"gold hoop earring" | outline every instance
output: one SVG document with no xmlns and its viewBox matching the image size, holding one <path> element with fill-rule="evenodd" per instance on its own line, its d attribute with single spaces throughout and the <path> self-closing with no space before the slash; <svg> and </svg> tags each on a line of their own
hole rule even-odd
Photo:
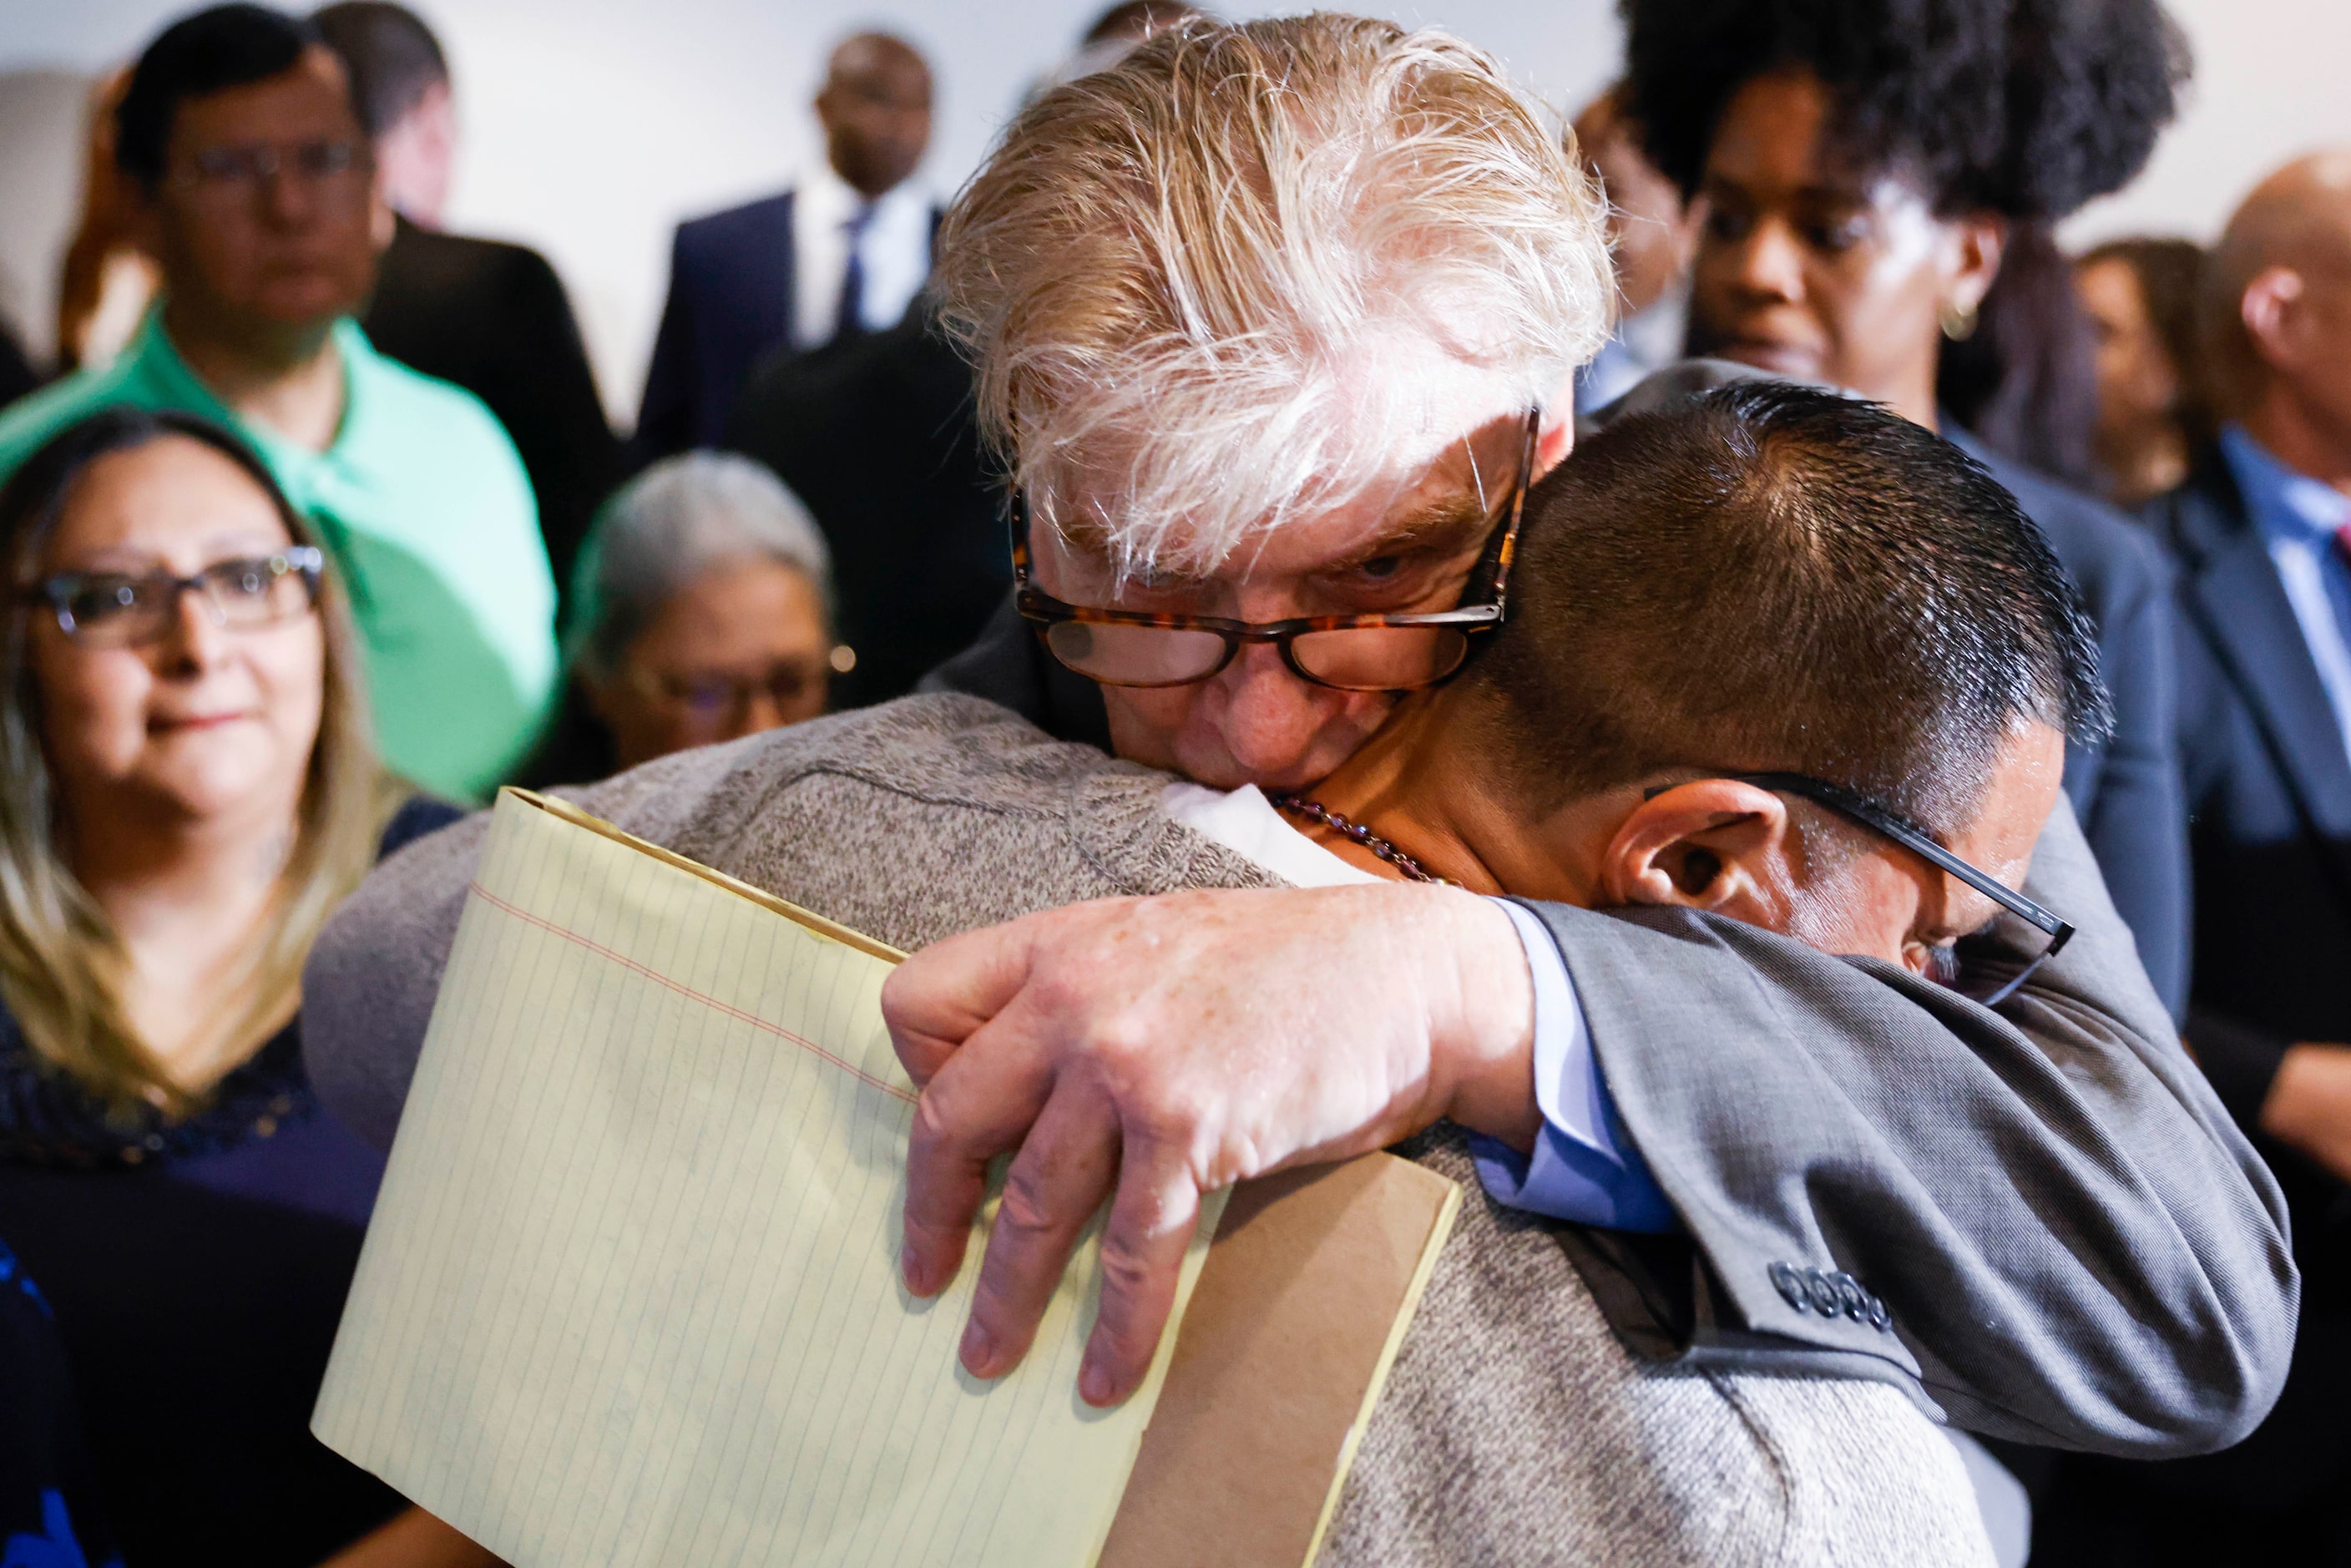
<svg viewBox="0 0 2351 1568">
<path fill-rule="evenodd" d="M 1940 308 L 1938 319 L 1942 335 L 1952 342 L 1964 342 L 1974 335 L 1980 323 L 1980 308 L 1978 305 L 1947 304 Z"/>
</svg>

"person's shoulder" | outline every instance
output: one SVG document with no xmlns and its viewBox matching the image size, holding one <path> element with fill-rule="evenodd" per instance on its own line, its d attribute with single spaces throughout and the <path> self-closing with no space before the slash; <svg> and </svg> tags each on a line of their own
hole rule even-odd
<svg viewBox="0 0 2351 1568">
<path fill-rule="evenodd" d="M 80 371 L 25 396 L 0 412 L 0 479 L 4 479 L 57 434 L 89 413 L 122 399 L 123 379 L 117 366 Z"/>
<path fill-rule="evenodd" d="M 405 270 L 436 287 L 461 287 L 480 289 L 510 289 L 555 280 L 553 267 L 541 253 L 525 245 L 499 239 L 431 230 L 402 221 L 391 248 L 384 255 L 383 268 L 388 274 Z"/>
<path fill-rule="evenodd" d="M 1168 776 L 1108 756 L 1092 746 L 1057 740 L 1017 713 L 982 698 L 953 692 L 913 695 L 824 717 L 757 737 L 745 760 L 777 783 L 820 773 L 859 780 L 874 789 L 936 802 L 1003 810 L 1063 811 L 1073 786 L 1097 779 L 1129 779 L 1139 792 L 1156 791 Z"/>
<path fill-rule="evenodd" d="M 2046 538 L 2062 562 L 2093 598 L 2118 600 L 2158 590 L 2168 577 L 2168 563 L 2152 534 L 2109 503 L 2027 465 L 1992 455 L 1984 464 Z"/>
<path fill-rule="evenodd" d="M 471 391 L 417 370 L 369 347 L 365 397 L 375 405 L 369 416 L 385 428 L 400 430 L 406 440 L 428 447 L 434 465 L 477 472 L 486 464 L 520 476 L 523 467 L 507 433 L 486 403 Z"/>
<path fill-rule="evenodd" d="M 968 818 L 971 814 L 1063 821 L 1088 810 L 1124 821 L 1148 816 L 1170 776 L 1116 759 L 1090 746 L 1057 741 L 1009 709 L 962 694 L 934 694 L 842 712 L 733 741 L 662 757 L 577 793 L 585 807 L 632 833 L 692 852 L 705 846 L 715 854 L 751 825 L 799 800 L 855 799 L 867 810 Z"/>
<path fill-rule="evenodd" d="M 2156 536 L 2172 559 L 2185 569 L 2199 568 L 2210 555 L 2252 528 L 2248 507 L 2237 478 L 2219 445 L 2213 445 L 2199 455 L 2185 480 L 2177 487 L 2147 500 L 2138 510 L 2139 521 Z"/>
<path fill-rule="evenodd" d="M 787 226 L 795 193 L 787 191 L 686 220 L 677 226 L 678 246 L 682 250 L 695 251 L 729 245 L 749 235 L 769 234 Z"/>
<path fill-rule="evenodd" d="M 407 845 L 467 816 L 466 810 L 437 797 L 421 792 L 412 795 L 401 804 L 378 838 L 378 861 L 389 858 Z"/>
</svg>

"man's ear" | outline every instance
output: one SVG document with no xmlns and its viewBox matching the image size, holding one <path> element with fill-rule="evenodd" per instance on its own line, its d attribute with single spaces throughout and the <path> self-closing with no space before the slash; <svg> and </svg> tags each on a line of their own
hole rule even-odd
<svg viewBox="0 0 2351 1568">
<path fill-rule="evenodd" d="M 2302 357 L 2300 327 L 2304 315 L 2298 308 L 2306 292 L 2303 275 L 2289 267 L 2274 266 L 2264 268 L 2247 283 L 2240 300 L 2240 315 L 2256 356 L 2273 371 L 2293 369 Z"/>
<path fill-rule="evenodd" d="M 165 217 L 161 189 L 130 174 L 119 174 L 120 202 L 119 212 L 122 235 L 139 251 L 159 262 L 165 254 Z"/>
<path fill-rule="evenodd" d="M 1572 371 L 1557 393 L 1546 405 L 1543 422 L 1538 433 L 1532 473 L 1538 479 L 1562 462 L 1572 449 L 1574 439 L 1574 378 Z"/>
<path fill-rule="evenodd" d="M 1603 858 L 1599 890 L 1605 904 L 1675 905 L 1711 911 L 1773 930 L 1785 930 L 1791 914 L 1798 862 L 1794 830 L 1785 800 L 1768 790 L 1726 779 L 1710 779 L 1672 787 L 1641 802 L 1618 828 Z"/>
<path fill-rule="evenodd" d="M 380 175 L 371 187 L 370 238 L 373 255 L 380 260 L 397 235 L 397 217 Z"/>
</svg>

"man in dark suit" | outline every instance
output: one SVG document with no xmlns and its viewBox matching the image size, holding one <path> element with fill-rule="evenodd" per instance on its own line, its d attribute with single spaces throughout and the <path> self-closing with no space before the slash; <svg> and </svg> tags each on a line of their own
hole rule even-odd
<svg viewBox="0 0 2351 1568">
<path fill-rule="evenodd" d="M 937 211 L 906 183 L 926 151 L 931 127 L 931 77 L 925 60 L 909 44 L 884 33 L 861 33 L 835 48 L 815 109 L 826 139 L 826 160 L 791 191 L 680 225 L 674 242 L 670 285 L 630 455 L 639 465 L 684 449 L 718 444 L 747 377 L 774 352 L 814 350 L 843 337 L 887 329 L 904 318 L 928 274 Z"/>
<path fill-rule="evenodd" d="M 2231 423 L 2185 486 L 2151 505 L 2148 517 L 2179 559 L 2181 634 L 2181 736 L 2192 820 L 2195 962 L 2187 1035 L 2213 1086 L 2275 1172 L 2289 1201 L 2304 1293 L 2293 1370 L 2274 1413 L 2240 1448 L 2205 1458 L 2147 1467 L 2074 1460 L 2048 1511 L 2035 1562 L 2339 1563 L 2351 1556 L 2351 162 L 2349 152 L 2306 158 L 2264 182 L 2235 216 L 2213 258 L 2207 318 Z"/>
<path fill-rule="evenodd" d="M 772 468 L 816 517 L 833 555 L 839 637 L 855 652 L 855 666 L 834 682 L 835 706 L 862 706 L 905 695 L 926 672 L 970 645 L 1011 586 L 1001 489 L 984 455 L 973 412 L 972 371 L 919 303 L 898 325 L 882 332 L 853 336 L 809 353 L 774 353 L 746 385 L 726 443 Z"/>
<path fill-rule="evenodd" d="M 604 413 L 566 291 L 546 258 L 524 246 L 440 232 L 456 142 L 454 106 L 445 58 L 434 36 L 415 15 L 386 0 L 347 0 L 317 12 L 315 25 L 347 65 L 361 118 L 377 148 L 379 172 L 396 225 L 362 328 L 380 350 L 419 370 L 465 387 L 488 405 L 515 443 L 538 497 L 541 528 L 559 591 L 568 588 L 573 560 L 594 511 L 620 477 L 620 451 Z"/>
</svg>

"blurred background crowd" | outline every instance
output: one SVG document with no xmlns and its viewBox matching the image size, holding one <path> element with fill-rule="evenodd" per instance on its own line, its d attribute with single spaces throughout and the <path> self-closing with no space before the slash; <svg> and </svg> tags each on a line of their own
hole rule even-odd
<svg viewBox="0 0 2351 1568">
<path fill-rule="evenodd" d="M 584 782 L 677 751 L 906 694 L 1006 610 L 1003 493 L 973 424 L 969 371 L 935 327 L 925 287 L 945 201 L 996 123 L 1194 12 L 1176 0 L 1035 18 L 984 7 L 778 45 L 812 68 L 807 94 L 778 89 L 757 55 L 690 66 L 644 41 L 651 14 L 613 20 L 347 0 L 315 12 L 0 3 L 0 527 L 16 597 L 0 701 L 0 1330 L 63 1337 L 84 1432 L 0 1460 L 57 1477 L 55 1540 L 80 1485 L 130 1561 L 323 1562 L 469 1560 L 301 1430 L 381 1166 L 310 1107 L 292 1034 L 301 956 L 327 912 L 380 855 L 509 783 Z M 1991 0 L 1974 32 L 1921 41 L 1889 0 L 1875 31 L 1806 32 L 1802 6 L 1719 7 L 1720 26 L 1661 42 L 1600 5 L 1494 4 L 1444 20 L 1552 90 L 1612 205 L 1622 320 L 1575 392 L 1593 410 L 1689 353 L 1849 388 L 1946 434 L 2016 492 L 2081 587 L 2116 698 L 2116 735 L 2068 760 L 2066 784 L 2149 973 L 2231 1109 L 2274 1156 L 2294 1202 L 2306 1276 L 2304 1354 L 2272 1425 L 2236 1455 L 2164 1469 L 2005 1454 L 2039 1497 L 2041 1562 L 2160 1562 L 2273 1516 L 2351 1556 L 2351 1290 L 2338 1262 L 2351 1197 L 2351 152 L 2338 77 L 2351 26 L 2329 5 L 2185 4 L 2160 46 L 2116 58 L 2009 37 Z M 2090 79 L 2145 83 L 2144 111 L 2085 123 L 2062 112 Z"/>
</svg>

